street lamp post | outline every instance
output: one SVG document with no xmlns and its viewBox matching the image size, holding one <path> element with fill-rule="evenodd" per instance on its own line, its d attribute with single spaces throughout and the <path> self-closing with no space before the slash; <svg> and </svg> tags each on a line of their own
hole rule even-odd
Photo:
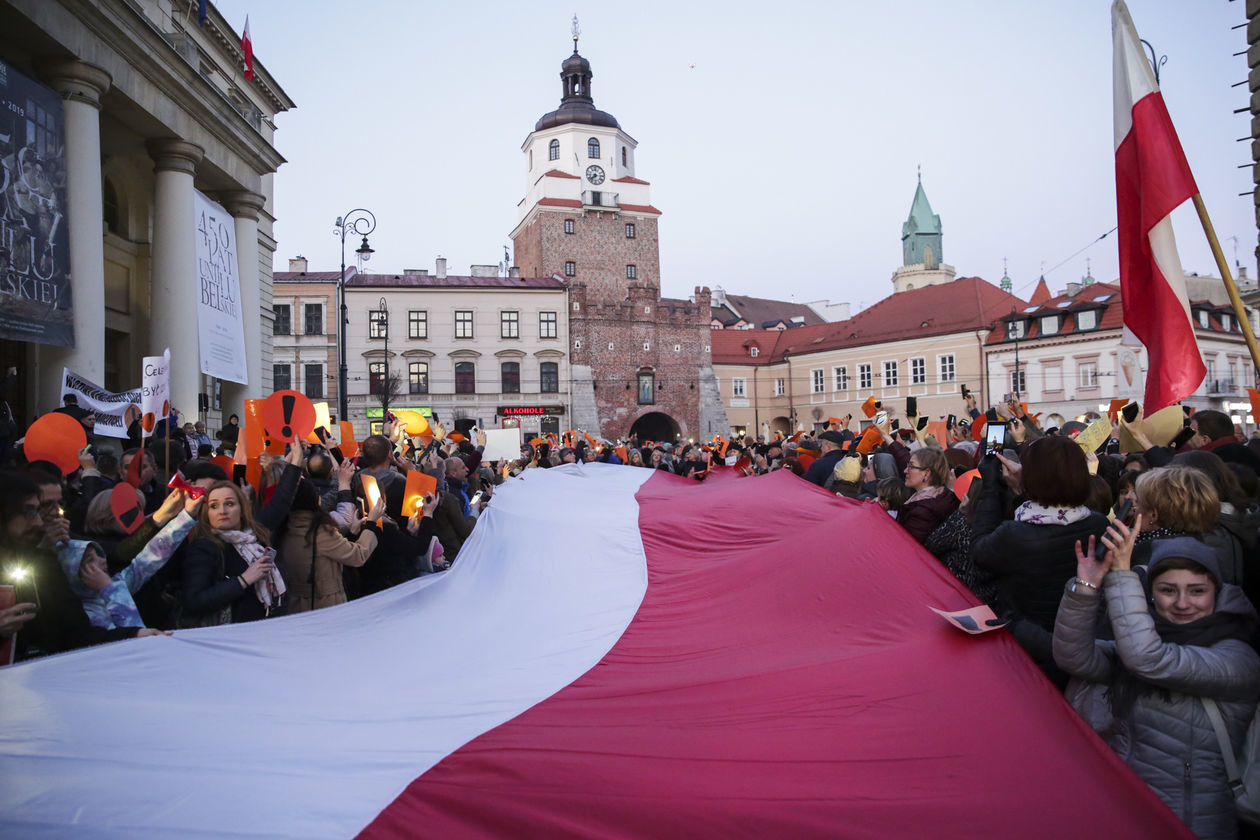
<svg viewBox="0 0 1260 840">
<path fill-rule="evenodd" d="M 351 211 L 337 218 L 333 233 L 340 238 L 341 247 L 340 272 L 337 285 L 338 291 L 339 320 L 337 333 L 338 351 L 338 420 L 349 420 L 347 384 L 346 332 L 348 324 L 345 291 L 346 270 L 345 259 L 345 245 L 347 236 L 352 233 L 362 237 L 362 244 L 355 250 L 362 260 L 367 260 L 374 251 L 369 245 L 367 236 L 374 231 L 376 224 L 375 217 L 369 210 L 359 208 Z"/>
<path fill-rule="evenodd" d="M 389 409 L 391 395 L 391 377 L 389 347 L 389 313 L 386 299 L 382 295 L 378 304 L 378 309 L 381 314 L 379 318 L 383 321 L 384 337 L 385 342 L 384 346 L 385 370 L 382 395 L 383 418 Z"/>
</svg>

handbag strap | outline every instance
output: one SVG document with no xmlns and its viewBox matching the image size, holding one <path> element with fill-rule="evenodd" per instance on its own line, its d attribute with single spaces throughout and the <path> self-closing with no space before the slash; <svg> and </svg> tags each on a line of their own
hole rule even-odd
<svg viewBox="0 0 1260 840">
<path fill-rule="evenodd" d="M 1243 792 L 1243 783 L 1233 748 L 1219 707 L 1214 699 L 1200 696 L 1201 701 L 1215 733 L 1225 766 L 1230 787 L 1236 798 Z"/>
</svg>

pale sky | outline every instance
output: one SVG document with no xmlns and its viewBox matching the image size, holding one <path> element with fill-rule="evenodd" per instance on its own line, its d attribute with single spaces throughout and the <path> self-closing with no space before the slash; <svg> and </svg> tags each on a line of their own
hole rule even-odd
<svg viewBox="0 0 1260 840">
<path fill-rule="evenodd" d="M 652 203 L 664 212 L 660 222 L 662 289 L 667 296 L 686 297 L 696 285 L 720 285 L 732 294 L 850 302 L 855 312 L 888 295 L 919 165 L 933 210 L 942 216 L 944 260 L 959 272 L 998 282 L 1006 256 L 1017 294 L 1028 297 L 1044 265 L 1054 291 L 1085 274 L 1087 256 L 1097 280 L 1117 279 L 1115 234 L 1073 256 L 1115 225 L 1110 9 L 1108 0 L 982 0 L 788 3 L 714 2 L 563 3 L 469 2 L 218 0 L 219 10 L 239 29 L 248 11 L 255 54 L 298 105 L 277 119 L 276 145 L 287 160 L 275 178 L 276 270 L 300 253 L 314 270 L 336 270 L 341 252 L 333 221 L 351 208 L 366 207 L 378 216 L 370 272 L 432 267 L 436 256 L 448 257 L 451 274 L 500 261 L 527 185 L 522 143 L 538 118 L 560 100 L 559 64 L 571 53 L 570 18 L 581 19 L 580 52 L 593 64 L 593 100 L 638 141 L 636 175 L 651 182 Z M 1138 33 L 1169 59 L 1160 71 L 1164 96 L 1225 251 L 1255 275 L 1256 228 L 1250 187 L 1249 115 L 1232 113 L 1248 104 L 1246 59 L 1245 12 L 1242 0 L 1130 0 Z M 1218 273 L 1189 201 L 1173 217 L 1185 270 Z"/>
</svg>

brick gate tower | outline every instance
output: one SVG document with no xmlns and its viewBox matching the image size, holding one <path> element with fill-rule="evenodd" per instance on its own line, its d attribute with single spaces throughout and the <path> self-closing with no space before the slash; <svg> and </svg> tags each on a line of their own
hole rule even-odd
<svg viewBox="0 0 1260 840">
<path fill-rule="evenodd" d="M 519 203 L 519 221 L 512 233 L 516 264 L 526 276 L 561 276 L 569 287 L 573 427 L 613 439 L 634 432 L 649 440 L 706 440 L 729 429 L 712 367 L 710 347 L 710 293 L 708 287 L 696 287 L 693 301 L 661 298 L 658 223 L 661 212 L 650 203 L 649 182 L 635 176 L 635 142 L 609 113 L 596 109 L 591 95 L 592 66 L 577 51 L 578 30 L 574 18 L 574 52 L 561 65 L 562 99 L 559 107 L 540 118 L 522 146 L 528 169 L 526 197 Z"/>
</svg>

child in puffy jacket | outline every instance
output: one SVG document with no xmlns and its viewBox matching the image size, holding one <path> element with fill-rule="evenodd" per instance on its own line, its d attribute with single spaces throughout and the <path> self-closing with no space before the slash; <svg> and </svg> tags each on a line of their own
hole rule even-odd
<svg viewBox="0 0 1260 840">
<path fill-rule="evenodd" d="M 71 540 L 58 550 L 58 557 L 72 589 L 79 598 L 92 625 L 106 629 L 121 627 L 145 627 L 133 596 L 168 560 L 194 526 L 201 500 L 197 500 L 189 511 L 187 507 L 158 532 L 128 566 L 110 578 L 106 569 L 106 554 L 97 542 Z"/>
</svg>

